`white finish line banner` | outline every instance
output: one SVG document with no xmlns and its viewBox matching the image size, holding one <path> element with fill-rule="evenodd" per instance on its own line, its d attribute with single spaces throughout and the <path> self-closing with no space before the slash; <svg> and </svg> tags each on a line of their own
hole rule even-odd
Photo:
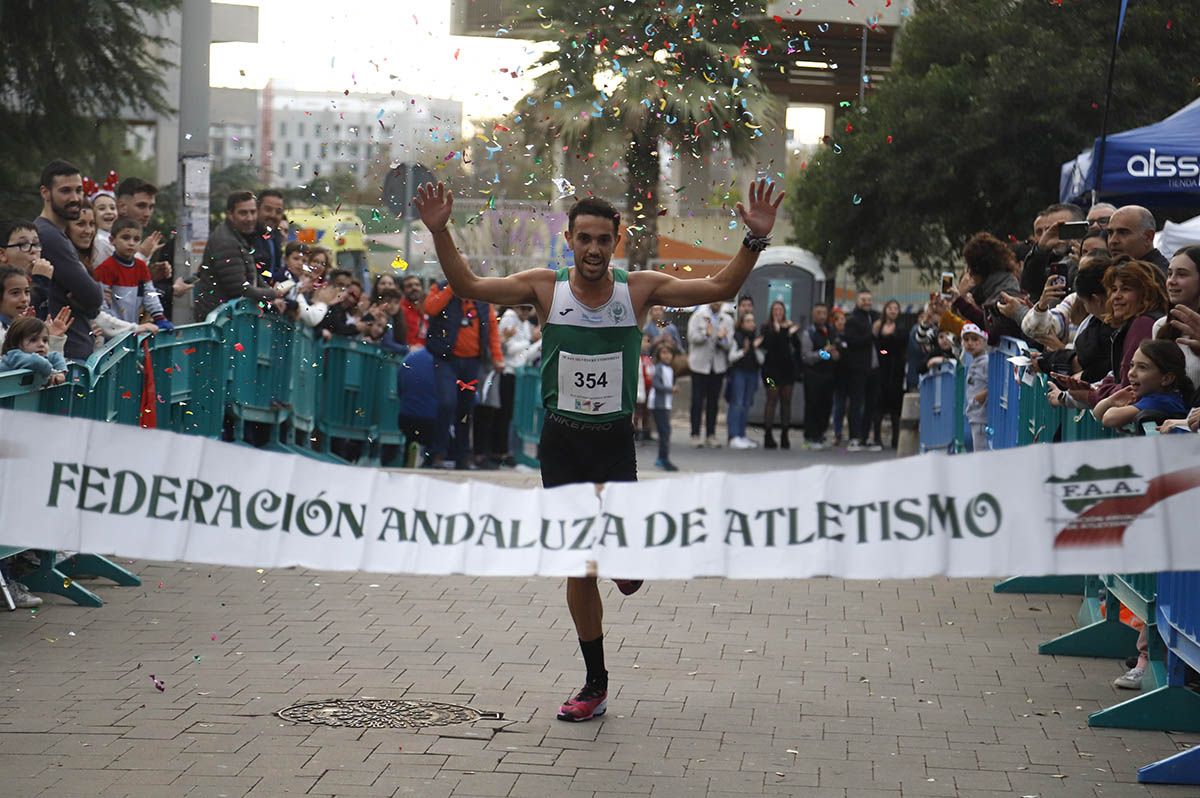
<svg viewBox="0 0 1200 798">
<path fill-rule="evenodd" d="M 880 463 L 749 474 L 713 473 L 604 486 L 578 485 L 552 489 L 517 489 L 331 464 L 192 436 L 0 409 L 0 544 L 114 555 L 119 557 L 267 568 L 294 566 L 383 573 L 518 576 L 599 576 L 655 579 L 718 576 L 737 578 L 800 578 L 819 575 L 868 579 L 950 576 L 969 577 L 1200 569 L 1200 435 L 1179 435 L 1048 445 L 954 457 L 928 455 Z"/>
</svg>

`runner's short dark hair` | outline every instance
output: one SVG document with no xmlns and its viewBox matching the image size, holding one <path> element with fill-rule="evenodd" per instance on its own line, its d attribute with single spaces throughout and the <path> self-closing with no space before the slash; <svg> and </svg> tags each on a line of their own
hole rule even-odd
<svg viewBox="0 0 1200 798">
<path fill-rule="evenodd" d="M 614 206 L 606 200 L 596 197 L 586 197 L 576 202 L 568 212 L 568 230 L 573 231 L 574 223 L 577 216 L 582 215 L 595 216 L 608 219 L 612 221 L 615 233 L 619 233 L 620 214 Z"/>
</svg>

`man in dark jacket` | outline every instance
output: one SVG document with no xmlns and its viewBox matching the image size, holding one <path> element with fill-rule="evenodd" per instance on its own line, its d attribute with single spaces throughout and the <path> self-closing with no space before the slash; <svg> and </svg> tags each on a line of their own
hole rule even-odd
<svg viewBox="0 0 1200 798">
<path fill-rule="evenodd" d="M 95 351 L 94 341 L 91 336 L 91 320 L 98 315 L 103 299 L 102 290 L 79 259 L 76 249 L 65 233 L 67 223 L 80 217 L 83 197 L 82 178 L 79 169 L 64 161 L 56 160 L 46 165 L 41 176 L 40 191 L 43 202 L 43 211 L 35 221 L 44 259 L 50 262 L 54 270 L 47 290 L 48 314 L 52 319 L 64 306 L 71 306 L 73 317 L 64 348 L 65 357 L 76 360 L 85 360 Z"/>
<path fill-rule="evenodd" d="M 227 198 L 225 221 L 213 231 L 206 245 L 194 294 L 194 318 L 199 322 L 223 303 L 244 297 L 257 301 L 271 301 L 278 295 L 275 290 L 265 287 L 258 273 L 249 239 L 256 231 L 257 205 L 254 195 L 248 191 L 236 191 Z"/>
<path fill-rule="evenodd" d="M 251 241 L 255 261 L 258 266 L 258 275 L 270 285 L 291 279 L 283 263 L 284 249 L 287 243 L 281 228 L 284 215 L 284 197 L 279 189 L 269 188 L 262 191 L 258 197 L 258 210 L 256 231 Z"/>
<path fill-rule="evenodd" d="M 872 372 L 879 367 L 874 340 L 873 325 L 877 315 L 872 310 L 872 294 L 867 291 L 860 291 L 857 296 L 855 309 L 848 314 L 843 335 L 846 345 L 844 356 L 848 383 L 846 387 L 849 401 L 849 450 L 856 451 L 862 448 L 867 434 L 867 424 L 873 410 L 868 401 Z"/>
<path fill-rule="evenodd" d="M 828 322 L 828 306 L 818 303 L 812 310 L 812 324 L 799 333 L 801 348 L 801 358 L 804 368 L 805 410 L 804 435 L 809 449 L 818 450 L 825 449 L 824 439 L 830 421 L 833 404 L 834 380 L 834 357 L 840 357 L 840 351 Z"/>
</svg>

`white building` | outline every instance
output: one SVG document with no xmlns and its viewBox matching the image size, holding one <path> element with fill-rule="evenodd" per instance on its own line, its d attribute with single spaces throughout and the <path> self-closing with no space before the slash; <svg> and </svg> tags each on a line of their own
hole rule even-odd
<svg viewBox="0 0 1200 798">
<path fill-rule="evenodd" d="M 304 185 L 316 177 L 346 172 L 362 179 L 373 165 L 385 168 L 393 161 L 428 160 L 428 151 L 450 148 L 462 137 L 462 103 L 453 100 L 419 97 L 398 91 L 387 94 L 345 94 L 338 92 L 308 92 L 269 85 L 262 93 L 258 159 L 268 183 L 289 187 Z M 221 129 L 228 148 L 236 133 Z"/>
</svg>

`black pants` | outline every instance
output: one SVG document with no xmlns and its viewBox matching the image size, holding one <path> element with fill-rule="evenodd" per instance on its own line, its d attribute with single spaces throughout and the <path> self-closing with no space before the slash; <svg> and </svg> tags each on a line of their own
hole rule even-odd
<svg viewBox="0 0 1200 798">
<path fill-rule="evenodd" d="M 430 450 L 434 436 L 434 430 L 437 423 L 436 419 L 425 419 L 400 415 L 399 424 L 408 444 L 417 443 L 420 448 L 421 455 L 418 466 L 427 461 L 431 456 Z"/>
<path fill-rule="evenodd" d="M 869 417 L 867 413 L 867 400 L 869 371 L 854 370 L 846 373 L 846 389 L 848 396 L 848 409 L 849 437 L 851 441 L 865 442 L 867 433 L 867 424 Z"/>
<path fill-rule="evenodd" d="M 823 441 L 830 422 L 834 396 L 834 378 L 832 374 L 821 374 L 810 372 L 805 375 L 804 387 L 805 391 L 805 406 L 804 435 L 806 440 L 814 443 Z"/>
<path fill-rule="evenodd" d="M 712 374 L 702 374 L 692 373 L 692 391 L 690 416 L 691 428 L 691 435 L 696 436 L 700 435 L 701 415 L 703 409 L 705 425 L 705 433 L 707 437 L 715 437 L 718 408 L 718 403 L 725 374 L 716 373 Z"/>
<path fill-rule="evenodd" d="M 880 369 L 874 369 L 868 375 L 864 407 L 864 434 L 873 433 L 872 443 L 881 445 L 881 425 L 882 417 L 880 410 L 882 383 Z"/>
<path fill-rule="evenodd" d="M 658 460 L 663 461 L 669 461 L 670 437 L 670 422 L 671 410 L 664 408 L 655 408 L 652 411 L 658 435 Z"/>
</svg>

